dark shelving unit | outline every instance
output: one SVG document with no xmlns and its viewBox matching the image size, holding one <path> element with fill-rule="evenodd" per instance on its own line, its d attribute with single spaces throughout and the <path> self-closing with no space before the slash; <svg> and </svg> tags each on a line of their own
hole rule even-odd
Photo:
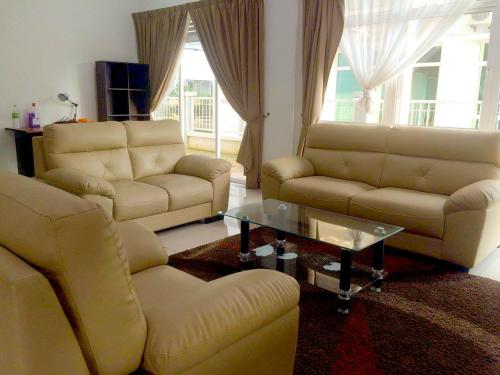
<svg viewBox="0 0 500 375">
<path fill-rule="evenodd" d="M 150 120 L 150 115 L 149 111 L 150 99 L 149 73 L 148 65 L 144 64 L 116 62 L 102 61 L 96 61 L 96 68 L 97 97 L 98 111 L 98 121 Z"/>
</svg>

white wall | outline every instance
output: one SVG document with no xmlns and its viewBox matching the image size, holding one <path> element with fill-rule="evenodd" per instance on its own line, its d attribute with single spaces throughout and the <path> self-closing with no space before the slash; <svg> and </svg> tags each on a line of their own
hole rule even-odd
<svg viewBox="0 0 500 375">
<path fill-rule="evenodd" d="M 133 62 L 137 60 L 135 36 L 131 13 L 145 8 L 144 0 L 46 0 L 42 1 L 24 0 L 0 0 L 0 46 L 2 51 L 0 61 L 0 170 L 17 171 L 13 134 L 2 129 L 11 125 L 10 115 L 14 104 L 24 112 L 34 100 L 39 106 L 41 120 L 42 124 L 47 124 L 69 115 L 71 107 L 58 101 L 56 96 L 60 92 L 67 92 L 73 100 L 80 103 L 79 117 L 87 117 L 96 120 L 96 103 L 94 61 L 105 60 Z M 22 121 L 26 120 L 22 112 Z"/>
<path fill-rule="evenodd" d="M 264 161 L 277 157 L 292 154 L 295 150 L 296 141 L 300 127 L 300 95 L 301 82 L 300 75 L 301 63 L 301 28 L 302 0 L 265 0 L 265 93 L 265 111 L 272 113 L 265 122 L 264 145 L 263 155 Z M 145 0 L 146 8 L 151 9 L 177 5 L 189 2 L 189 0 Z"/>
<path fill-rule="evenodd" d="M 131 13 L 138 11 L 176 5 L 189 2 L 185 0 L 47 0 L 41 1 L 19 0 L 12 1 L 0 0 L 0 44 L 2 51 L 0 62 L 0 170 L 17 171 L 13 134 L 2 129 L 11 125 L 10 114 L 15 103 L 22 111 L 22 122 L 32 101 L 38 102 L 42 124 L 48 124 L 70 114 L 71 107 L 58 101 L 57 96 L 58 92 L 67 92 L 73 100 L 80 103 L 79 117 L 97 119 L 96 104 L 94 62 L 98 60 L 124 61 L 133 62 L 137 60 L 135 37 Z M 265 110 L 272 114 L 266 121 L 264 140 L 264 160 L 293 153 L 297 130 L 300 125 L 299 93 L 300 83 L 300 26 L 301 0 L 265 0 L 265 80 Z"/>
</svg>

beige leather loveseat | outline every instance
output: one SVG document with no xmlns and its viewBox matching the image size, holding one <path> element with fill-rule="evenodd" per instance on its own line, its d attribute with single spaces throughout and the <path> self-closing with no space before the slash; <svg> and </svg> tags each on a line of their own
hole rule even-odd
<svg viewBox="0 0 500 375">
<path fill-rule="evenodd" d="M 388 245 L 445 260 L 467 267 L 473 267 L 500 245 L 500 132 L 487 133 L 463 130 L 405 127 L 374 126 L 362 124 L 317 124 L 310 129 L 303 157 L 289 157 L 270 161 L 263 166 L 262 188 L 264 199 L 273 198 L 406 227 L 404 232 L 388 240 Z"/>
<path fill-rule="evenodd" d="M 297 340 L 299 288 L 297 282 L 285 274 L 268 270 L 243 271 L 208 283 L 167 265 L 167 255 L 157 236 L 139 224 L 132 222 L 118 224 L 98 205 L 41 182 L 21 176 L 0 172 L 0 375 L 68 375 L 93 374 L 105 375 L 128 374 L 140 369 L 152 374 L 185 374 L 292 375 Z"/>
<path fill-rule="evenodd" d="M 228 202 L 231 164 L 227 161 L 195 155 L 186 156 L 180 126 L 176 120 L 150 121 L 107 122 L 87 124 L 55 124 L 44 127 L 44 137 L 34 139 L 35 175 L 46 182 L 99 204 L 119 222 L 134 220 L 153 230 L 158 230 L 189 222 L 214 216 L 227 208 Z"/>
</svg>

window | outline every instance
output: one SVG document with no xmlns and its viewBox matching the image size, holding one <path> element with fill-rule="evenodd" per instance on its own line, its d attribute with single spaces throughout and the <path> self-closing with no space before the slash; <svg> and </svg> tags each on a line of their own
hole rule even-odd
<svg viewBox="0 0 500 375">
<path fill-rule="evenodd" d="M 154 119 L 174 118 L 180 121 L 188 154 L 201 154 L 209 156 L 224 158 L 233 164 L 232 173 L 233 180 L 244 183 L 244 177 L 242 167 L 236 161 L 244 129 L 246 124 L 233 109 L 222 92 L 214 76 L 192 23 L 189 24 L 188 39 L 185 45 L 178 74 L 175 82 L 157 110 L 153 114 Z"/>
<path fill-rule="evenodd" d="M 410 95 L 408 123 L 423 126 L 432 126 L 434 123 L 435 110 L 441 57 L 441 47 L 434 47 L 419 60 L 414 66 L 412 72 L 411 91 Z"/>
<path fill-rule="evenodd" d="M 338 53 L 332 68 L 325 97 L 325 101 L 321 116 L 321 120 L 332 121 L 344 121 L 348 122 L 355 121 L 355 110 L 356 102 L 360 100 L 363 92 L 363 90 L 357 81 L 349 65 L 341 53 Z M 383 87 L 375 92 L 375 97 L 378 103 L 376 112 L 374 116 L 375 122 L 381 122 L 383 109 Z"/>
<path fill-rule="evenodd" d="M 386 83 L 375 92 L 376 111 L 374 115 L 368 117 L 368 122 L 403 124 L 417 126 L 454 127 L 476 129 L 500 129 L 500 31 L 500 21 L 500 12 L 494 1 L 476 0 L 470 10 L 470 14 L 463 15 L 438 43 L 414 64 L 399 75 Z M 330 121 L 357 121 L 357 101 L 362 95 L 362 90 L 343 55 L 338 53 L 332 67 L 321 118 Z"/>
<path fill-rule="evenodd" d="M 397 102 L 399 114 L 397 122 L 410 125 L 470 128 L 479 128 L 479 123 L 482 106 L 482 98 L 485 79 L 492 14 L 491 12 L 465 14 L 448 32 L 441 41 L 409 69 L 400 76 L 397 82 L 399 98 Z"/>
</svg>

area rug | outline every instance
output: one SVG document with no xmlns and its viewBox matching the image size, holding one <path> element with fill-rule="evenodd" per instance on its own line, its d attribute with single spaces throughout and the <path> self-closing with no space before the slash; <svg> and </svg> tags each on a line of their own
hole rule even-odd
<svg viewBox="0 0 500 375">
<path fill-rule="evenodd" d="M 301 282 L 300 319 L 299 337 L 294 374 L 371 374 L 500 374 L 500 283 L 464 273 L 449 265 L 430 259 L 388 249 L 386 253 L 386 269 L 389 273 L 384 283 L 383 293 L 363 291 L 355 296 L 351 313 L 345 317 L 335 312 L 335 295 Z M 208 281 L 235 272 L 238 268 L 239 236 L 234 236 L 172 256 L 169 264 Z M 289 241 L 296 243 L 301 250 L 337 253 L 336 249 L 326 244 L 290 236 Z M 273 232 L 263 228 L 251 231 L 251 245 L 255 247 L 271 242 L 274 238 Z M 371 257 L 368 249 L 353 259 L 361 264 L 368 264 Z"/>
</svg>

